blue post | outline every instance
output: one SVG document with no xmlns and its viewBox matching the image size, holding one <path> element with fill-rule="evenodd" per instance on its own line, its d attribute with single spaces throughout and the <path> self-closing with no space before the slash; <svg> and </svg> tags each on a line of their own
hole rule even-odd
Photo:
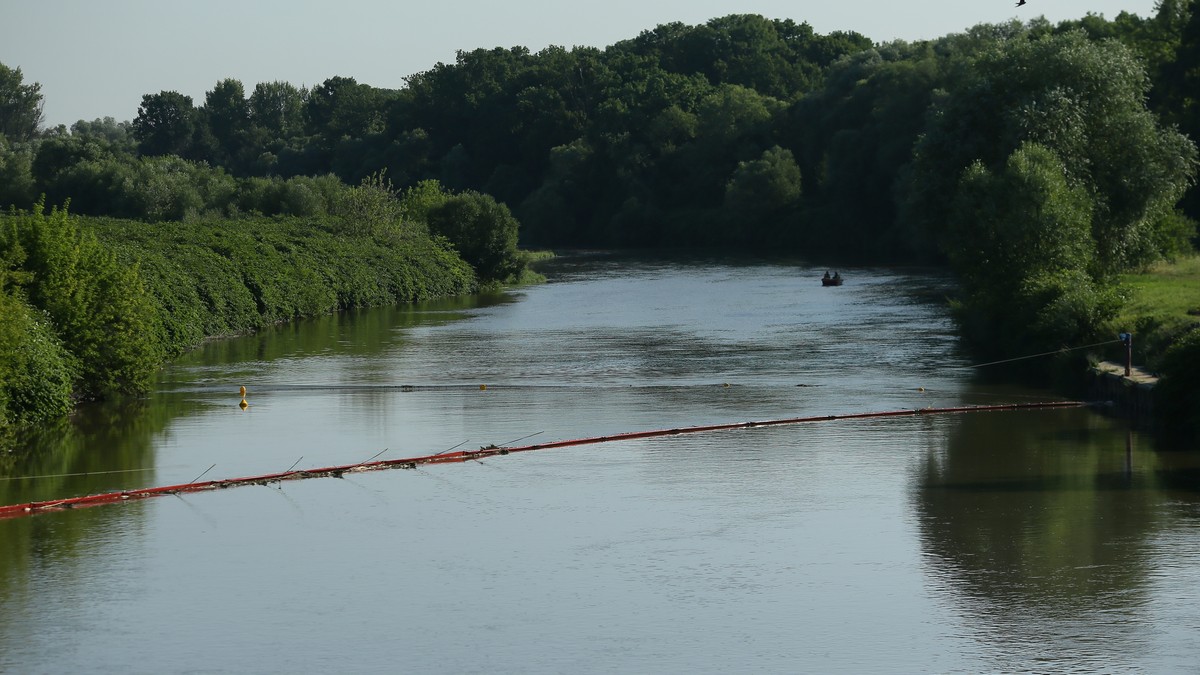
<svg viewBox="0 0 1200 675">
<path fill-rule="evenodd" d="M 1130 377 L 1131 373 L 1132 359 L 1132 333 L 1120 333 L 1119 337 L 1126 349 L 1125 377 Z"/>
</svg>

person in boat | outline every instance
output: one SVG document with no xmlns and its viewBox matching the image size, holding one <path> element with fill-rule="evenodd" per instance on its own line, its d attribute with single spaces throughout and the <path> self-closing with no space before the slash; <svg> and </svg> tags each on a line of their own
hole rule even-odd
<svg viewBox="0 0 1200 675">
<path fill-rule="evenodd" d="M 836 280 L 840 280 L 841 278 L 840 276 L 840 272 L 834 272 L 833 279 Z"/>
<path fill-rule="evenodd" d="M 830 272 L 827 270 L 824 275 L 822 279 L 827 280 L 831 279 Z"/>
</svg>

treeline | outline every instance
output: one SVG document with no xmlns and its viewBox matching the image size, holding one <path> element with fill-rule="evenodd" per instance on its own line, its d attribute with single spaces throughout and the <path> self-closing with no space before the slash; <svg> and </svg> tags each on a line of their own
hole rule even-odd
<svg viewBox="0 0 1200 675">
<path fill-rule="evenodd" d="M 1087 95 L 1092 66 L 1141 69 L 1135 99 L 1146 96 L 1159 118 L 1193 135 L 1197 130 L 1188 62 L 1200 57 L 1187 3 L 1167 0 L 1152 19 L 1123 13 L 1111 22 L 1095 15 L 1075 22 L 986 25 L 928 42 L 876 44 L 856 33 L 815 34 L 807 24 L 738 14 L 699 25 L 666 24 L 606 48 L 475 50 L 408 78 L 404 89 L 380 89 L 338 76 L 308 90 L 284 82 L 258 83 L 249 92 L 239 80 L 222 80 L 199 102 L 172 90 L 144 96 L 137 117 L 129 123 L 101 120 L 45 131 L 32 144 L 9 137 L 4 202 L 26 207 L 44 193 L 51 204 L 71 198 L 75 213 L 153 219 L 180 219 L 212 211 L 227 216 L 305 212 L 314 208 L 306 187 L 280 185 L 286 178 L 334 175 L 349 185 L 382 171 L 400 188 L 434 178 L 450 189 L 484 191 L 511 208 L 523 224 L 522 241 L 544 246 L 781 246 L 893 258 L 940 255 L 930 241 L 914 238 L 902 216 L 915 144 L 946 104 L 967 107 L 981 76 L 974 65 L 1026 42 L 1051 41 L 1059 51 L 1075 48 L 1066 35 L 1076 30 L 1109 56 L 1106 63 L 1073 62 L 1073 69 L 1028 73 L 1027 100 L 992 100 L 1011 109 L 1052 105 L 1051 96 Z M 248 187 L 234 179 L 265 179 Z M 996 130 L 976 128 L 981 139 Z"/>
</svg>

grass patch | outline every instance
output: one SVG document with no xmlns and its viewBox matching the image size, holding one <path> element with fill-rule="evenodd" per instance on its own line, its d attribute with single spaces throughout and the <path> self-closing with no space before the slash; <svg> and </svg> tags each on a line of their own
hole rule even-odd
<svg viewBox="0 0 1200 675">
<path fill-rule="evenodd" d="M 1122 281 L 1130 291 L 1129 297 L 1122 318 L 1149 315 L 1197 320 L 1200 316 L 1200 256 L 1193 256 L 1170 263 L 1159 263 L 1144 273 L 1123 275 Z"/>
<path fill-rule="evenodd" d="M 1193 255 L 1170 262 L 1162 262 L 1141 273 L 1123 275 L 1121 281 L 1127 300 L 1120 314 L 1114 321 L 1114 327 L 1120 331 L 1132 331 L 1135 335 L 1135 360 L 1156 367 L 1166 348 L 1200 323 L 1200 255 Z"/>
</svg>

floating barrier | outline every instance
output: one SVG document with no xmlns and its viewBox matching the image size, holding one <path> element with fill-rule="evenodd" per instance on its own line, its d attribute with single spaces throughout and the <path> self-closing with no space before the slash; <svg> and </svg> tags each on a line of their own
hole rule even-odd
<svg viewBox="0 0 1200 675">
<path fill-rule="evenodd" d="M 53 511 L 124 502 L 152 497 L 219 490 L 248 485 L 265 485 L 285 481 L 326 477 L 341 477 L 347 474 L 392 469 L 413 469 L 423 465 L 459 463 L 515 453 L 686 434 L 832 421 L 958 413 L 1053 408 L 1082 407 L 1085 403 L 1074 401 L 1061 401 L 936 408 L 912 409 L 839 415 L 827 415 L 709 425 L 624 433 L 511 447 L 490 445 L 474 450 L 447 451 L 429 455 L 401 459 L 370 461 L 353 464 L 312 469 L 292 470 L 277 473 L 113 492 L 50 501 L 32 502 L 0 507 L 0 518 L 12 518 Z"/>
</svg>

